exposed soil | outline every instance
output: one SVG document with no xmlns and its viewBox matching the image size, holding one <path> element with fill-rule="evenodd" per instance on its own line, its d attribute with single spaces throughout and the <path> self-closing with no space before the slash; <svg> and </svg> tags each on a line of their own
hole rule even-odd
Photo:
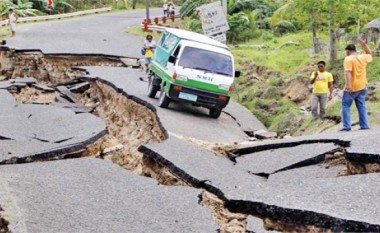
<svg viewBox="0 0 380 233">
<path fill-rule="evenodd" d="M 308 226 L 285 223 L 285 222 L 274 220 L 267 218 L 263 219 L 265 229 L 271 231 L 290 232 L 302 232 L 321 233 L 328 233 L 332 232 L 331 230 L 317 227 L 313 226 Z"/>
<path fill-rule="evenodd" d="M 331 168 L 332 167 L 343 165 L 345 166 L 344 168 L 340 170 L 336 176 L 345 176 L 350 175 L 349 172 L 349 164 L 345 157 L 345 153 L 346 153 L 344 149 L 341 150 L 343 151 L 335 152 L 334 154 L 330 154 L 326 155 L 325 161 L 322 164 L 323 167 L 327 169 Z"/>
<path fill-rule="evenodd" d="M 375 173 L 379 173 L 380 171 L 380 164 L 375 163 L 367 164 L 358 163 L 350 161 L 348 161 L 347 164 L 347 170 L 345 175 L 355 175 L 360 174 Z"/>
<path fill-rule="evenodd" d="M 2 217 L 1 212 L 2 211 L 4 210 L 0 207 L 0 233 L 10 233 L 9 229 L 8 228 L 9 223 Z"/>
<path fill-rule="evenodd" d="M 20 52 L 8 51 L 1 57 L 0 62 L 1 71 L 0 75 L 4 75 L 8 78 L 29 77 L 33 77 L 37 79 L 41 85 L 55 86 L 64 83 L 86 73 L 82 71 L 72 69 L 72 67 L 79 66 L 116 66 L 120 67 L 125 65 L 118 58 L 103 56 L 92 56 L 80 55 L 76 56 L 72 55 L 45 55 L 40 52 Z"/>
<path fill-rule="evenodd" d="M 157 180 L 159 184 L 163 185 L 174 186 L 189 186 L 189 185 L 170 171 L 169 169 L 158 163 L 152 159 L 145 156 L 144 156 L 142 162 L 143 160 L 143 175 L 150 177 L 151 177 Z"/>
<path fill-rule="evenodd" d="M 44 93 L 41 91 L 34 88 L 27 87 L 17 90 L 15 90 L 11 92 L 14 96 L 16 100 L 18 103 L 29 104 L 49 104 L 53 103 L 56 97 L 60 94 L 56 92 L 52 93 Z"/>
<path fill-rule="evenodd" d="M 247 219 L 247 215 L 238 213 L 233 213 L 227 210 L 224 206 L 223 201 L 218 198 L 214 195 L 206 191 L 202 191 L 200 204 L 208 208 L 212 211 L 214 218 L 220 228 L 220 233 L 241 233 L 246 232 Z"/>
<path fill-rule="evenodd" d="M 161 129 L 155 113 L 146 107 L 141 105 L 119 93 L 111 87 L 104 84 L 98 81 L 91 81 L 91 88 L 81 95 L 80 102 L 85 106 L 95 107 L 93 113 L 105 121 L 109 132 L 108 136 L 113 146 L 122 145 L 119 150 L 105 154 L 103 158 L 107 159 L 139 174 L 143 174 L 142 159 L 142 154 L 136 150 L 140 145 L 157 143 L 165 139 L 165 136 Z M 100 144 L 100 148 L 104 145 Z"/>
<path fill-rule="evenodd" d="M 325 168 L 329 168 L 335 166 L 342 165 L 346 165 L 347 163 L 346 159 L 345 158 L 345 152 L 342 148 L 342 151 L 335 152 L 334 154 L 327 154 L 323 163 L 323 165 Z"/>
</svg>

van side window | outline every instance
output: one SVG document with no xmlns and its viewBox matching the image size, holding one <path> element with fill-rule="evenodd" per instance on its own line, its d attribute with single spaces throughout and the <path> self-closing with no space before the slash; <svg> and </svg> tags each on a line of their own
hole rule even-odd
<svg viewBox="0 0 380 233">
<path fill-rule="evenodd" d="M 167 36 L 162 45 L 163 48 L 167 51 L 171 52 L 177 44 L 179 42 L 179 38 L 175 36 L 172 34 L 168 36 Z"/>
<path fill-rule="evenodd" d="M 159 42 L 159 45 L 162 46 L 165 41 L 167 36 L 167 32 L 164 32 L 164 33 L 161 38 Z"/>
</svg>

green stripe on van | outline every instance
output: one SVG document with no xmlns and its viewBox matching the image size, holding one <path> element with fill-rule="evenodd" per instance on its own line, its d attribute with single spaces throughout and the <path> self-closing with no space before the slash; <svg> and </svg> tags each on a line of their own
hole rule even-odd
<svg viewBox="0 0 380 233">
<path fill-rule="evenodd" d="M 166 72 L 153 62 L 150 66 L 150 70 L 158 76 L 156 77 L 161 77 L 159 78 L 166 80 L 164 81 L 169 81 L 171 80 L 171 76 L 166 73 Z"/>
<path fill-rule="evenodd" d="M 188 80 L 187 82 L 179 80 L 177 80 L 174 82 L 180 85 L 181 85 L 198 89 L 208 91 L 206 92 L 211 92 L 220 94 L 229 95 L 228 91 L 219 89 L 217 85 L 201 82 L 193 80 Z"/>
<path fill-rule="evenodd" d="M 174 84 L 178 84 L 183 86 L 197 89 L 207 91 L 205 92 L 210 92 L 218 94 L 229 95 L 229 91 L 219 89 L 217 85 L 202 82 L 194 80 L 183 81 L 179 80 L 175 80 Z M 171 76 L 166 73 L 166 72 L 153 62 L 150 66 L 151 71 L 154 73 L 159 77 L 168 82 L 172 82 L 172 80 Z"/>
</svg>

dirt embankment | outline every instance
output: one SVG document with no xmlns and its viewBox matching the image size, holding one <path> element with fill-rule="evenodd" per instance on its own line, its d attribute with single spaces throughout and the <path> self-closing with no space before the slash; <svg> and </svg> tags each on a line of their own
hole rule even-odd
<svg viewBox="0 0 380 233">
<path fill-rule="evenodd" d="M 246 79 L 240 82 L 239 90 L 241 93 L 241 101 L 243 105 L 251 106 L 251 111 L 269 128 L 273 131 L 276 131 L 279 136 L 292 135 L 298 136 L 313 133 L 319 133 L 341 124 L 341 116 L 332 115 L 332 116 L 327 115 L 322 127 L 318 127 L 314 124 L 310 124 L 306 117 L 310 114 L 310 99 L 312 92 L 312 87 L 309 82 L 311 73 L 316 70 L 316 64 L 312 63 L 304 67 L 293 77 L 285 77 L 262 66 L 257 65 L 249 61 L 240 62 Z M 334 85 L 333 98 L 327 102 L 327 107 L 334 105 L 341 99 L 342 91 L 337 84 L 342 83 L 342 71 L 334 69 L 332 72 L 334 79 Z M 368 103 L 376 103 L 378 100 L 376 93 L 379 87 L 378 84 L 373 83 L 368 86 L 369 92 L 367 96 Z M 371 110 L 368 115 L 372 115 Z M 298 109 L 294 108 L 296 105 Z M 295 112 L 298 111 L 303 114 Z"/>
<path fill-rule="evenodd" d="M 111 87 L 98 81 L 94 81 L 90 83 L 92 87 L 82 94 L 80 99 L 81 103 L 85 106 L 94 108 L 93 113 L 103 119 L 106 123 L 109 133 L 104 139 L 102 143 L 98 142 L 96 146 L 99 150 L 104 152 L 104 143 L 111 147 L 117 147 L 121 149 L 101 156 L 107 159 L 139 174 L 143 174 L 142 155 L 136 150 L 140 145 L 158 143 L 166 138 L 155 113 L 146 107 L 139 104 L 118 92 Z"/>
</svg>

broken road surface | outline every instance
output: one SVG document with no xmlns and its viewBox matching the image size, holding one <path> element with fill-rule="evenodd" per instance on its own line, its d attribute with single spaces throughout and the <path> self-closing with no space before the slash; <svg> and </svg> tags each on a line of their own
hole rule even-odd
<svg viewBox="0 0 380 233">
<path fill-rule="evenodd" d="M 157 108 L 158 99 L 146 98 L 147 78 L 144 73 L 130 65 L 120 65 L 121 62 L 112 62 L 113 67 L 99 61 L 97 65 L 83 65 L 75 55 L 110 56 L 109 60 L 138 59 L 142 39 L 121 32 L 127 27 L 142 22 L 144 11 L 115 13 L 55 22 L 48 22 L 20 27 L 17 37 L 10 39 L 6 45 L 17 51 L 8 53 L 9 58 L 1 57 L 2 67 L 11 79 L 43 73 L 44 78 L 35 76 L 36 83 L 10 83 L 8 79 L 0 84 L 0 231 L 4 225 L 12 232 L 193 232 L 295 231 L 353 231 L 380 232 L 380 203 L 379 166 L 380 162 L 379 129 L 315 135 L 286 139 L 247 142 L 254 131 L 265 130 L 263 125 L 238 103 L 230 103 L 218 120 L 209 118 L 203 109 L 173 104 L 170 109 Z M 23 88 L 35 88 L 39 94 L 56 93 L 59 104 L 21 103 L 15 98 Z M 39 61 L 49 54 L 62 55 L 76 67 L 69 67 L 56 57 L 52 58 L 49 68 L 32 70 L 31 61 Z M 27 69 L 11 66 L 18 63 L 23 52 L 28 56 Z M 79 82 L 80 88 L 70 90 L 71 81 Z M 64 77 L 59 80 L 48 80 L 48 77 Z M 160 185 L 163 179 L 171 186 Z M 206 199 L 213 194 L 215 202 Z M 161 9 L 152 14 L 161 15 Z M 31 49 L 43 55 L 32 54 Z"/>
</svg>

